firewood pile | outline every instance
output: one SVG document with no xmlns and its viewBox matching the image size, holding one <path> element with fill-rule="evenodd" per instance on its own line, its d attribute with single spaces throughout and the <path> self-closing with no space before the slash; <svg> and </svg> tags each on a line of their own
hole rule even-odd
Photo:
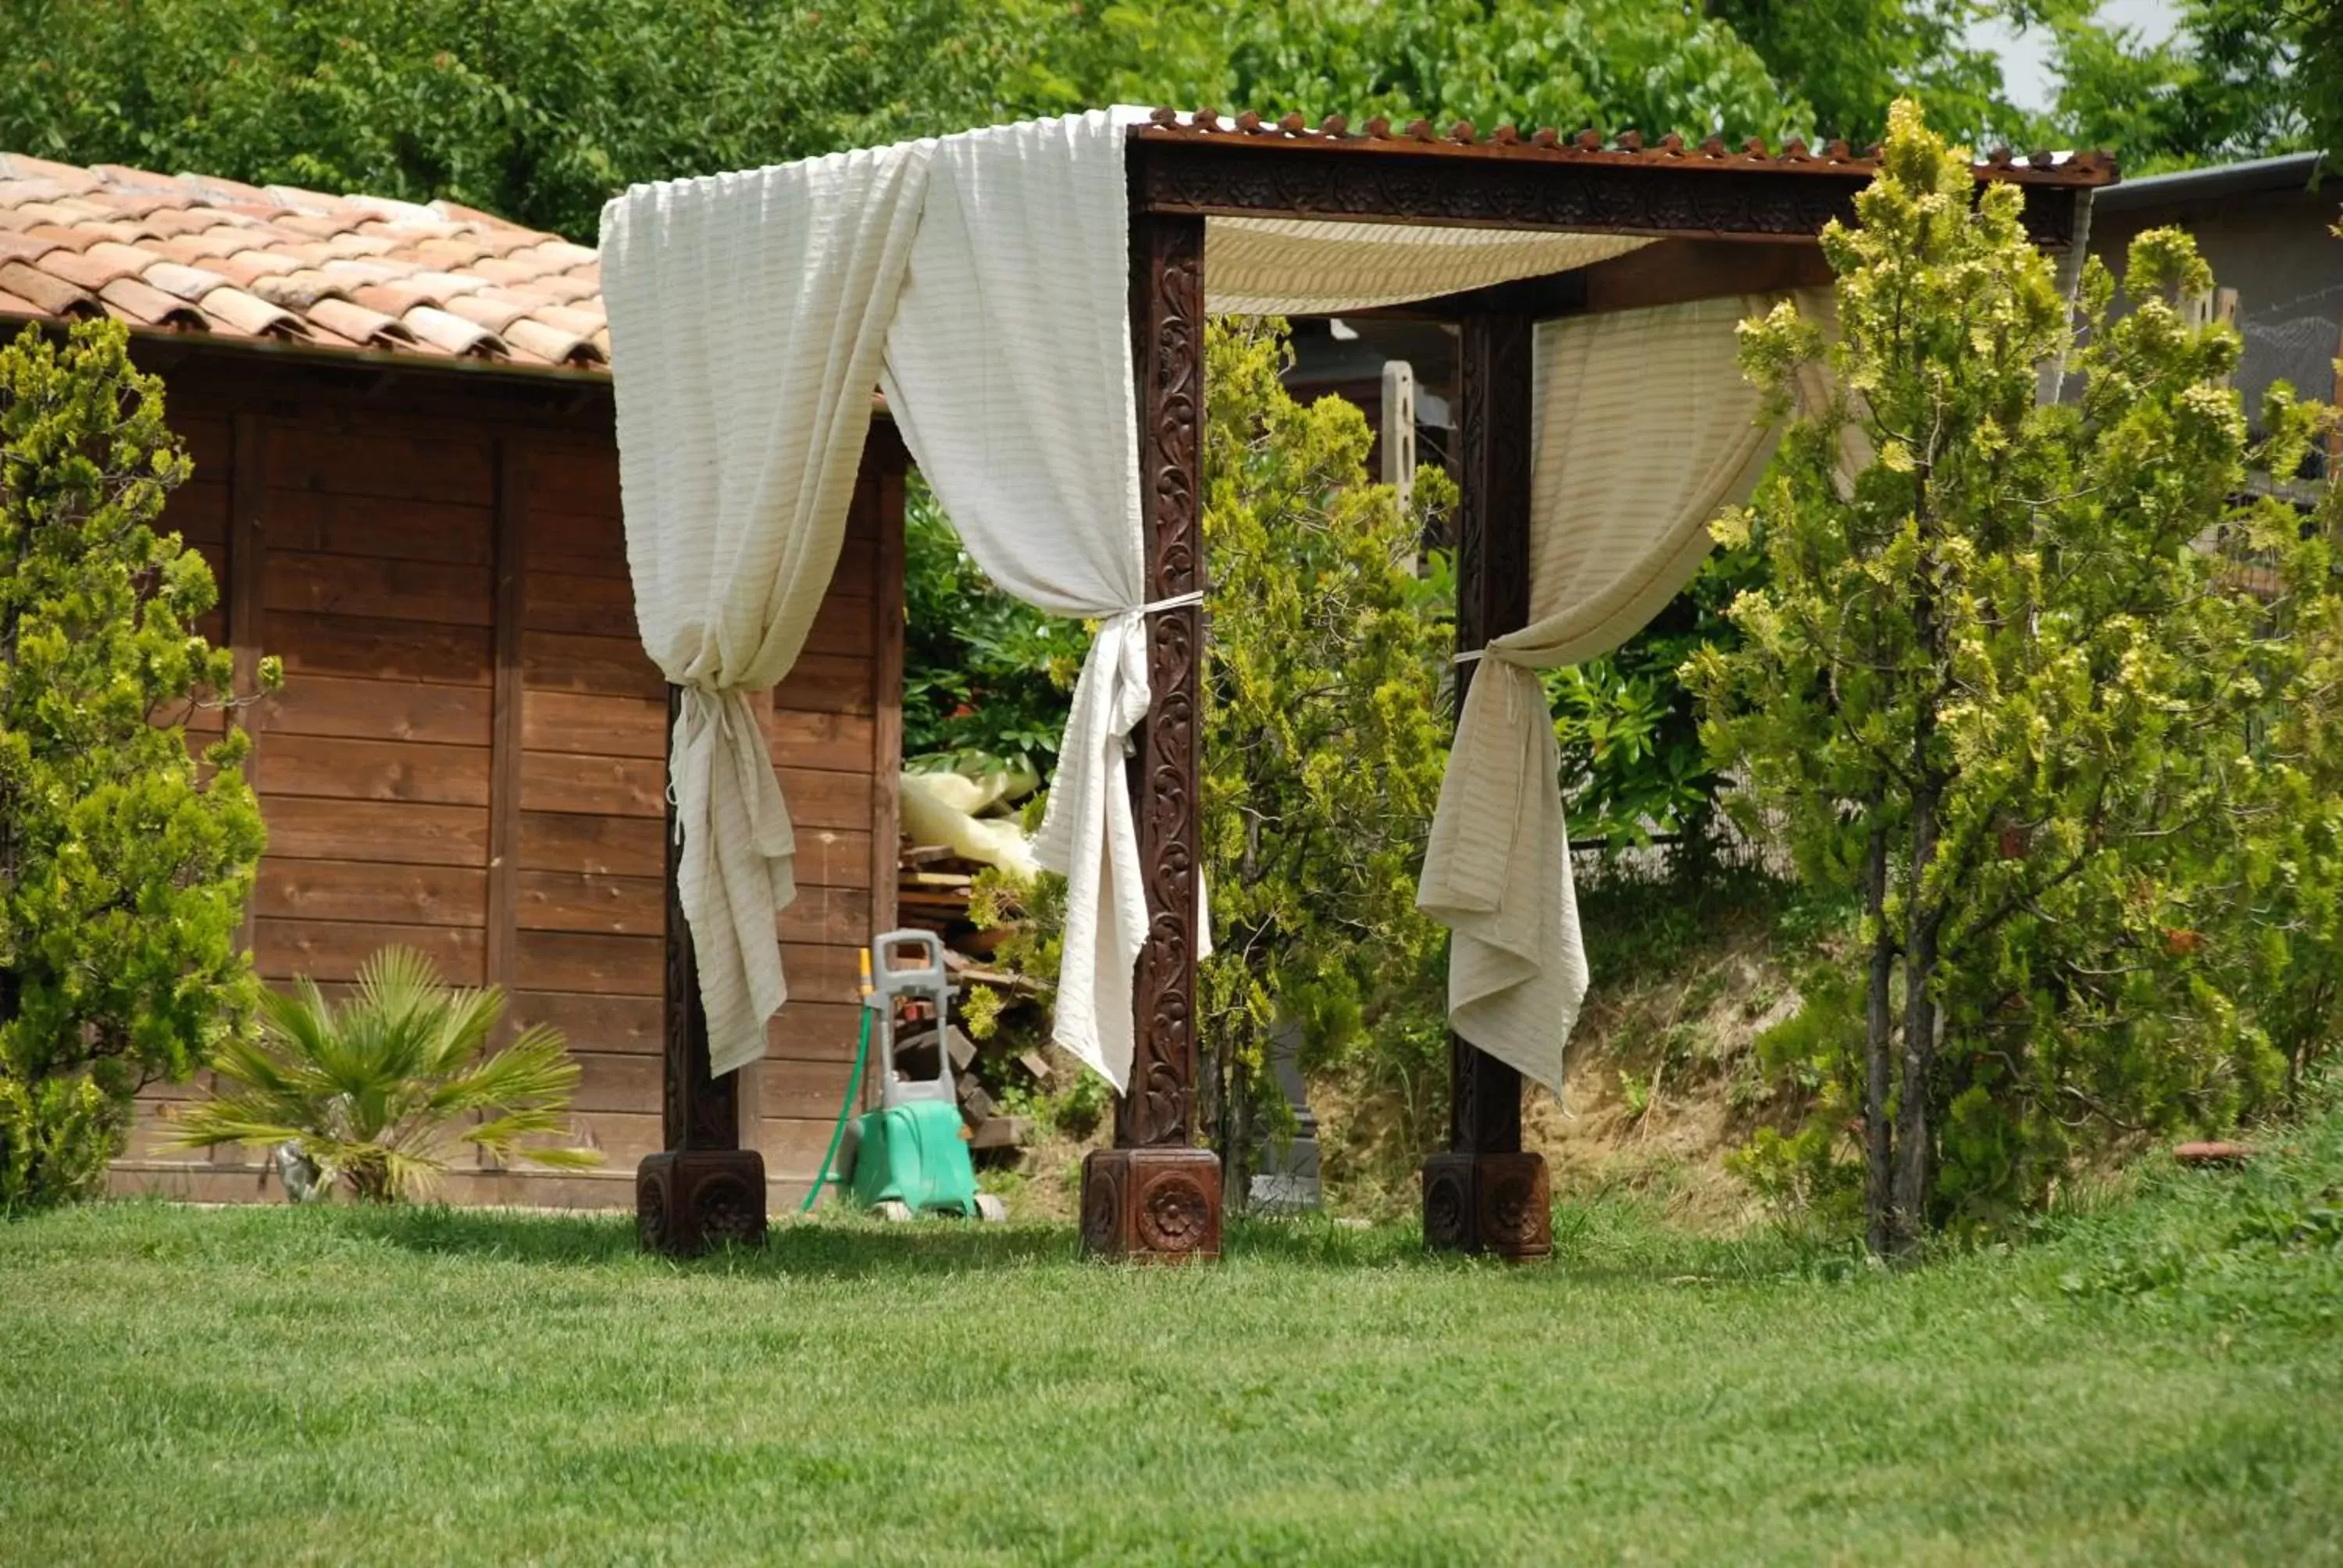
<svg viewBox="0 0 2343 1568">
<path fill-rule="evenodd" d="M 954 1008 L 965 1000 L 970 984 L 983 985 L 1011 995 L 1032 995 L 1040 989 L 1025 978 L 991 966 L 990 960 L 1008 931 L 980 929 L 970 916 L 971 892 L 984 864 L 960 857 L 949 846 L 919 846 L 906 840 L 899 856 L 897 902 L 899 925 L 932 930 L 943 940 L 946 970 L 955 983 Z M 1004 1114 L 974 1070 L 980 1054 L 1008 1050 L 989 1041 L 981 1047 L 954 1023 L 943 1030 L 971 1150 L 980 1157 L 1013 1164 L 1033 1134 L 1031 1118 Z M 903 1035 L 896 1050 L 907 1073 L 932 1075 L 936 1033 L 932 1028 Z M 1020 1074 L 1044 1087 L 1051 1079 L 1049 1062 L 1037 1051 L 1022 1050 L 998 1064 L 1006 1071 L 987 1071 L 995 1083 Z"/>
</svg>

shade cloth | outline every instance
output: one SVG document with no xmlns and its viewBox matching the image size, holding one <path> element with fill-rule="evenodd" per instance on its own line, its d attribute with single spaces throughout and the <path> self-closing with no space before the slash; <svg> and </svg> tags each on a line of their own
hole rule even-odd
<svg viewBox="0 0 2343 1568">
<path fill-rule="evenodd" d="M 1147 111 L 1118 107 L 742 173 L 632 188 L 605 208 L 603 246 L 628 552 L 645 648 L 684 696 L 669 763 L 682 848 L 679 893 L 695 945 L 714 1072 L 735 1070 L 764 1052 L 766 1021 L 787 996 L 772 916 L 794 896 L 793 835 L 752 701 L 795 661 L 837 556 L 875 384 L 973 557 L 1005 589 L 1051 612 L 1101 622 L 1078 686 L 1038 854 L 1069 878 L 1055 1037 L 1122 1090 L 1132 1050 L 1131 980 L 1148 921 L 1124 765 L 1131 729 L 1147 712 L 1146 598 L 1130 329 L 1124 135 Z M 1216 218 L 1207 224 L 1207 276 L 1214 308 L 1275 313 L 1359 308 L 1581 266 L 1644 243 L 1621 237 Z M 1452 821 L 1449 881 L 1475 895 Z M 1602 632 L 1644 601 L 1627 585 Z M 1473 700 L 1507 689 L 1483 678 Z"/>
<path fill-rule="evenodd" d="M 1208 220 L 1204 276 L 1208 310 L 1218 315 L 1329 315 L 1412 301 L 1586 266 L 1653 243 L 1646 238 L 1613 235 L 1364 224 L 1308 219 L 1218 216 Z"/>
<path fill-rule="evenodd" d="M 1607 652 L 1644 626 L 1687 581 L 1710 547 L 1706 525 L 1720 507 L 1745 498 L 1770 454 L 1777 431 L 1760 423 L 1761 396 L 1737 368 L 1737 323 L 1771 307 L 1769 299 L 1739 296 L 1542 323 L 1535 339 L 1529 625 L 1489 641 L 1463 702 L 1420 879 L 1418 906 L 1451 928 L 1450 1017 L 1458 1035 L 1560 1093 L 1566 1042 L 1588 986 L 1559 779 L 1560 749 L 1538 672 Z"/>
</svg>

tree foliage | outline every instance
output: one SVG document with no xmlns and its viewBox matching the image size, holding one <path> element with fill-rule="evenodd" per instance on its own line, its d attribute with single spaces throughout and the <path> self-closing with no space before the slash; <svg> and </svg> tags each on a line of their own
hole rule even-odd
<svg viewBox="0 0 2343 1568">
<path fill-rule="evenodd" d="M 1861 902 L 1862 950 L 1812 990 L 1797 1033 L 1825 1081 L 1811 1151 L 1829 1154 L 1832 1131 L 1860 1107 L 1869 1241 L 1880 1251 L 1904 1251 L 1931 1224 L 1989 1219 L 2043 1192 L 2083 1130 L 2221 1124 L 2271 1096 L 2284 1068 L 2247 974 L 2280 968 L 2268 907 L 2299 898 L 2305 952 L 2333 930 L 2331 823 L 2303 838 L 2287 812 L 2325 787 L 2334 649 L 2313 634 L 2334 622 L 2325 538 L 2278 498 L 2245 500 L 2247 424 L 2224 380 L 2240 349 L 2229 328 L 2189 327 L 2176 302 L 2211 283 L 2185 235 L 2144 235 L 2129 258 L 2134 309 L 2116 317 L 2107 269 L 2086 267 L 2078 347 L 2047 261 L 2025 240 L 2012 188 L 1972 192 L 1967 170 L 1906 104 L 1894 116 L 1883 174 L 1857 200 L 1857 223 L 1825 232 L 1844 337 L 1832 346 L 1788 305 L 1745 328 L 1745 365 L 1784 413 L 1801 367 L 1827 363 L 1839 392 L 1789 429 L 1773 476 L 1718 536 L 1765 550 L 1772 578 L 1732 607 L 1746 642 L 1692 663 L 1716 763 L 1746 771 L 1746 807 L 1779 812 L 1805 877 Z M 2264 409 L 2275 473 L 2299 461 L 2309 417 L 2279 391 Z M 2080 400 L 2037 402 L 2040 367 L 2070 356 Z M 1874 456 L 1845 483 L 1841 437 L 1851 430 Z"/>
<path fill-rule="evenodd" d="M 192 756 L 183 726 L 193 711 L 231 689 L 231 659 L 194 629 L 216 591 L 203 558 L 153 526 L 190 465 L 164 422 L 162 384 L 131 367 L 121 327 L 78 324 L 62 347 L 31 327 L 0 354 L 0 1203 L 69 1196 L 99 1180 L 134 1091 L 148 1080 L 182 1078 L 249 1013 L 256 988 L 235 939 L 264 839 L 260 816 L 239 767 L 247 743 L 239 730 Z"/>
<path fill-rule="evenodd" d="M 1441 929 L 1414 910 L 1416 874 L 1448 748 L 1439 682 L 1453 644 L 1452 607 L 1413 569 L 1426 512 L 1446 508 L 1453 487 L 1439 469 L 1422 469 L 1413 514 L 1367 474 L 1372 433 L 1359 409 L 1332 397 L 1300 404 L 1278 379 L 1287 350 L 1282 323 L 1220 322 L 1206 336 L 1203 531 L 1212 563 L 1204 682 L 1203 849 L 1217 950 L 1201 965 L 1198 1008 L 1211 1067 L 1207 1108 L 1236 1191 L 1252 1154 L 1256 1108 L 1284 1103 L 1266 1088 L 1270 1039 L 1282 1020 L 1297 1023 L 1322 1059 L 1360 1038 L 1382 1009 L 1423 987 L 1441 949 Z"/>
<path fill-rule="evenodd" d="M 1051 772 L 1068 712 L 1069 695 L 1089 644 L 1089 632 L 1080 621 L 1050 615 L 999 589 L 967 554 L 928 487 L 914 473 L 906 504 L 903 751 L 911 766 L 959 767 L 980 772 L 1001 765 L 1042 779 Z"/>
<path fill-rule="evenodd" d="M 305 976 L 291 994 L 264 992 L 262 1035 L 226 1040 L 210 1060 L 218 1081 L 214 1094 L 191 1103 L 179 1116 L 178 1142 L 185 1147 L 290 1145 L 329 1181 L 339 1181 L 357 1198 L 380 1202 L 423 1195 L 445 1174 L 452 1150 L 467 1144 L 498 1157 L 563 1168 L 589 1167 L 601 1160 L 594 1151 L 523 1141 L 567 1131 L 566 1105 L 580 1073 L 558 1030 L 541 1024 L 523 1028 L 498 1049 L 488 1047 L 505 1009 L 502 990 L 447 988 L 426 956 L 395 946 L 377 952 L 360 968 L 354 995 L 337 1006 Z"/>
<path fill-rule="evenodd" d="M 2326 125 L 2328 145 L 2334 146 L 2338 104 L 2317 107 L 2322 93 L 2331 97 L 2335 73 L 2343 69 L 2342 11 L 2327 0 L 2273 5 L 2270 0 L 2184 0 L 2171 37 L 2153 42 L 2131 28 L 2103 26 L 2087 17 L 2066 17 L 2056 27 L 2059 84 L 2056 113 L 2061 134 L 2075 145 L 2117 151 L 2132 175 L 2303 150 L 2313 144 L 2316 122 Z"/>
<path fill-rule="evenodd" d="M 0 146 L 42 156 L 427 200 L 443 196 L 591 241 L 602 201 L 630 182 L 753 166 L 860 145 L 1119 101 L 1413 117 L 1775 136 L 1803 123 L 1796 101 L 1725 23 L 1631 0 L 1555 6 L 1531 0 L 1438 0 L 1402 6 L 1364 0 L 1192 0 L 1172 5 L 1053 0 L 845 0 L 812 6 L 763 0 L 0 0 L 0 28 L 23 45 L 0 80 Z"/>
</svg>

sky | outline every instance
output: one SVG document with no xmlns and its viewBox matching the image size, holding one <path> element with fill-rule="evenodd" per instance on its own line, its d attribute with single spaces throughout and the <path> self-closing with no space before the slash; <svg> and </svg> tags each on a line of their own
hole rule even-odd
<svg viewBox="0 0 2343 1568">
<path fill-rule="evenodd" d="M 1977 26 L 1970 36 L 2001 56 L 2007 92 L 2015 104 L 2027 110 L 2046 111 L 2052 106 L 2055 87 L 2049 57 L 2050 37 L 2046 29 L 2020 35 L 1997 21 Z M 2132 27 L 2148 43 L 2161 42 L 2172 33 L 2177 12 L 2176 0 L 2103 0 L 2097 15 L 2103 25 Z"/>
</svg>

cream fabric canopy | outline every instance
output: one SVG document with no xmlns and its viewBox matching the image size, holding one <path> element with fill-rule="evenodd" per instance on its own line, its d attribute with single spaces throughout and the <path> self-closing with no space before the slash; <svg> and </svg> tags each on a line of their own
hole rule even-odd
<svg viewBox="0 0 2343 1568">
<path fill-rule="evenodd" d="M 766 1022 L 787 998 L 773 917 L 794 895 L 792 829 L 757 717 L 759 700 L 793 665 L 834 564 L 876 383 L 970 550 L 999 584 L 1041 608 L 1101 623 L 1078 685 L 1040 851 L 1070 882 L 1055 1037 L 1121 1091 L 1132 1052 L 1130 983 L 1147 921 L 1123 762 L 1130 732 L 1151 701 L 1143 649 L 1146 601 L 1129 324 L 1123 136 L 1146 111 L 1121 107 L 718 176 L 634 187 L 605 208 L 602 236 L 629 558 L 645 648 L 685 696 L 669 760 L 682 849 L 679 896 L 695 941 L 715 1071 L 733 1070 L 764 1053 Z M 1614 237 L 1218 219 L 1207 227 L 1207 288 L 1214 309 L 1335 313 L 1579 266 L 1644 242 Z M 1634 490 L 1624 473 L 1591 505 L 1563 506 L 1588 471 L 1573 437 L 1532 521 L 1540 563 L 1539 622 L 1517 658 L 1534 663 L 1561 624 L 1573 640 L 1624 632 L 1689 547 L 1674 533 L 1691 493 L 1663 508 L 1614 506 Z M 1460 937 L 1495 905 L 1494 950 L 1537 966 L 1554 959 L 1554 898 L 1569 905 L 1566 858 L 1537 861 L 1563 880 L 1536 893 L 1541 937 L 1521 952 L 1511 887 L 1475 871 L 1489 832 L 1475 821 L 1478 784 L 1452 779 L 1435 837 L 1444 904 L 1427 869 L 1426 906 L 1460 914 Z M 1590 579 L 1564 533 L 1596 527 L 1601 564 L 1657 549 L 1670 564 L 1642 573 L 1643 590 Z M 1508 796 L 1543 822 L 1554 771 L 1523 753 Z M 1484 670 L 1473 703 L 1529 700 L 1527 687 Z M 1595 367 L 1555 359 L 1545 375 L 1556 396 Z M 1739 383 L 1712 355 L 1683 384 Z M 1669 395 L 1645 378 L 1617 400 L 1647 407 Z M 1603 340 L 1634 361 L 1636 327 L 1613 327 Z M 1504 750 L 1459 742 L 1472 775 Z M 1702 425 L 1729 445 L 1750 438 L 1721 414 Z M 1529 730 L 1519 716 L 1493 732 L 1520 744 Z M 1620 449 L 1649 453 L 1643 427 Z"/>
</svg>

